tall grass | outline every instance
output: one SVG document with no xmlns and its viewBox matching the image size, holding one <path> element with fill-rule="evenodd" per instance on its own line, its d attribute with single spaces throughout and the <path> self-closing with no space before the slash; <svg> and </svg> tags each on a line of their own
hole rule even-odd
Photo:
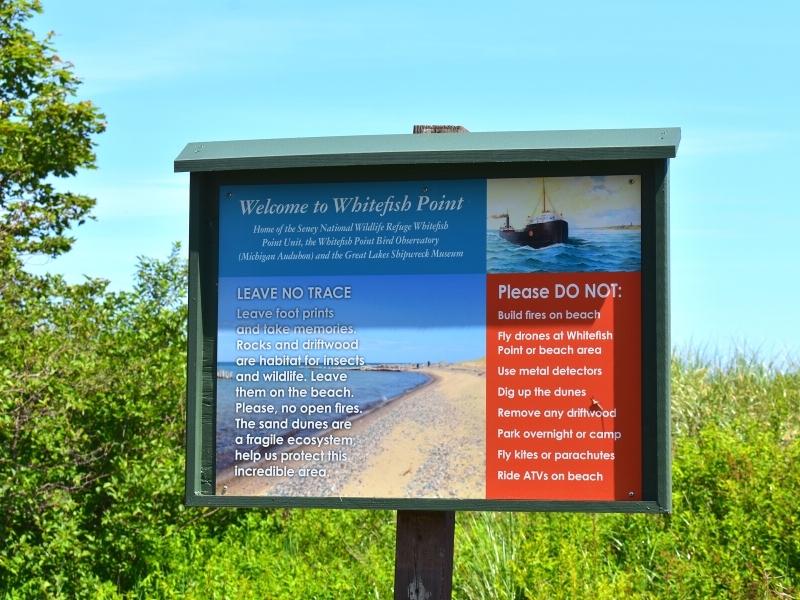
<svg viewBox="0 0 800 600">
<path fill-rule="evenodd" d="M 515 515 L 508 513 L 460 513 L 457 531 L 458 563 L 456 582 L 456 589 L 466 598 L 495 598 L 499 600 L 513 600 L 518 597 L 521 591 L 518 585 L 515 570 L 521 559 L 522 533 L 517 531 L 519 520 Z"/>
<path fill-rule="evenodd" d="M 751 355 L 739 354 L 724 362 L 711 363 L 697 356 L 673 358 L 671 373 L 672 396 L 671 400 L 673 436 L 696 435 L 702 428 L 714 425 L 724 428 L 732 428 L 738 423 L 746 422 L 769 428 L 772 432 L 779 432 L 788 439 L 797 436 L 800 419 L 800 371 L 796 368 L 788 370 L 775 368 Z"/>
</svg>

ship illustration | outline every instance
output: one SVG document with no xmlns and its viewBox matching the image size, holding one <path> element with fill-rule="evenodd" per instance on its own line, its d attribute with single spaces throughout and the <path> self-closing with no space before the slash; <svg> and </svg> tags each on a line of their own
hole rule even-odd
<svg viewBox="0 0 800 600">
<path fill-rule="evenodd" d="M 548 209 L 548 205 L 545 182 L 542 178 L 542 191 L 543 195 L 542 210 L 539 214 L 529 215 L 526 226 L 519 230 L 511 226 L 508 212 L 504 213 L 491 215 L 494 218 L 505 218 L 505 224 L 499 228 L 499 235 L 507 241 L 519 245 L 529 246 L 537 249 L 546 247 L 554 244 L 567 242 L 568 236 L 568 224 L 561 213 Z"/>
</svg>

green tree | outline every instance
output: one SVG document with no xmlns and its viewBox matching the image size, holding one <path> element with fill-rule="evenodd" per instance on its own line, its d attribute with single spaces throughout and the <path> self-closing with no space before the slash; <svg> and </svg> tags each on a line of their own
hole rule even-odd
<svg viewBox="0 0 800 600">
<path fill-rule="evenodd" d="M 40 0 L 0 0 L 0 250 L 3 263 L 20 254 L 39 253 L 54 256 L 69 250 L 73 241 L 67 232 L 72 225 L 81 223 L 88 217 L 95 200 L 86 196 L 57 190 L 52 179 L 74 175 L 78 168 L 94 168 L 93 136 L 104 130 L 103 116 L 90 101 L 76 99 L 80 81 L 73 72 L 72 65 L 59 57 L 52 46 L 53 32 L 41 39 L 25 25 L 27 20 L 42 10 Z"/>
<path fill-rule="evenodd" d="M 186 285 L 186 266 L 176 249 L 166 261 L 141 259 L 133 292 L 107 293 L 104 281 L 92 280 L 80 285 L 67 285 L 58 277 L 28 278 L 26 285 L 10 284 L 0 298 L 0 499 L 0 597 L 90 597 L 117 594 L 156 568 L 174 535 L 201 514 L 191 514 L 182 507 L 182 457 L 185 380 L 185 305 L 181 297 Z"/>
<path fill-rule="evenodd" d="M 94 166 L 93 137 L 105 128 L 101 115 L 91 102 L 76 99 L 79 83 L 70 66 L 55 54 L 51 34 L 39 39 L 25 24 L 42 8 L 37 0 L 0 0 L 0 597 L 98 597 L 118 594 L 149 570 L 174 531 L 189 520 L 182 506 L 182 427 L 185 357 L 185 264 L 176 250 L 166 262 L 141 259 L 133 292 L 109 294 L 104 281 L 90 280 L 80 285 L 68 285 L 58 276 L 34 276 L 24 271 L 23 257 L 32 253 L 56 256 L 70 249 L 69 229 L 89 217 L 93 199 L 57 189 L 56 180 Z"/>
</svg>

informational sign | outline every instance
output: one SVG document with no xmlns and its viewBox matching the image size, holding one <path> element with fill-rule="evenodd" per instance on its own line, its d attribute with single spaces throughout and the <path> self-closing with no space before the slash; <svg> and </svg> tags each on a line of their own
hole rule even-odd
<svg viewBox="0 0 800 600">
<path fill-rule="evenodd" d="M 175 171 L 190 173 L 186 503 L 199 506 L 382 508 L 402 511 L 459 510 L 665 512 L 671 511 L 669 383 L 668 170 L 681 136 L 678 128 L 453 133 L 191 142 L 175 160 Z"/>
<path fill-rule="evenodd" d="M 642 366 L 642 181 L 639 173 L 617 175 L 524 177 L 482 179 L 221 185 L 218 189 L 218 258 L 214 465 L 215 495 L 237 497 L 338 498 L 570 501 L 643 501 Z"/>
</svg>

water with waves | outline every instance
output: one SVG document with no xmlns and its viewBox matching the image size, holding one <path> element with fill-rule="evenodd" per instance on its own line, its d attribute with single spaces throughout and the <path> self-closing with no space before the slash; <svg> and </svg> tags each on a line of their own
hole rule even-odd
<svg viewBox="0 0 800 600">
<path fill-rule="evenodd" d="M 487 273 L 540 272 L 564 273 L 569 272 L 624 272 L 639 271 L 641 267 L 641 229 L 577 229 L 570 228 L 568 242 L 539 249 L 513 244 L 501 238 L 497 230 L 487 231 Z"/>
<path fill-rule="evenodd" d="M 279 435 L 308 435 L 338 433 L 329 428 L 324 430 L 303 428 L 302 422 L 308 420 L 331 422 L 354 417 L 335 410 L 336 404 L 358 406 L 361 415 L 429 381 L 430 376 L 415 370 L 356 370 L 315 368 L 314 373 L 347 373 L 347 382 L 316 382 L 309 384 L 311 373 L 308 368 L 294 368 L 290 370 L 303 374 L 304 382 L 272 382 L 261 384 L 235 381 L 237 372 L 252 372 L 252 368 L 239 371 L 233 363 L 220 363 L 217 369 L 232 374 L 232 379 L 217 379 L 217 469 L 223 469 L 234 464 L 234 449 L 243 450 L 260 447 L 255 445 L 235 444 L 235 436 L 250 433 L 254 435 L 274 434 Z M 235 398 L 236 385 L 247 388 L 255 387 L 286 390 L 289 386 L 308 389 L 311 385 L 319 389 L 340 388 L 344 385 L 352 391 L 353 398 L 289 398 L 285 396 L 277 398 Z M 285 421 L 285 426 L 262 430 L 239 430 L 234 427 L 236 417 L 257 421 L 262 420 Z M 236 402 L 245 402 L 252 405 L 273 405 L 276 410 L 274 414 L 236 412 Z M 330 412 L 309 415 L 306 406 L 323 405 L 330 407 Z M 288 404 L 298 407 L 292 415 L 281 414 L 281 406 Z M 348 435 L 344 429 L 340 435 Z"/>
</svg>

